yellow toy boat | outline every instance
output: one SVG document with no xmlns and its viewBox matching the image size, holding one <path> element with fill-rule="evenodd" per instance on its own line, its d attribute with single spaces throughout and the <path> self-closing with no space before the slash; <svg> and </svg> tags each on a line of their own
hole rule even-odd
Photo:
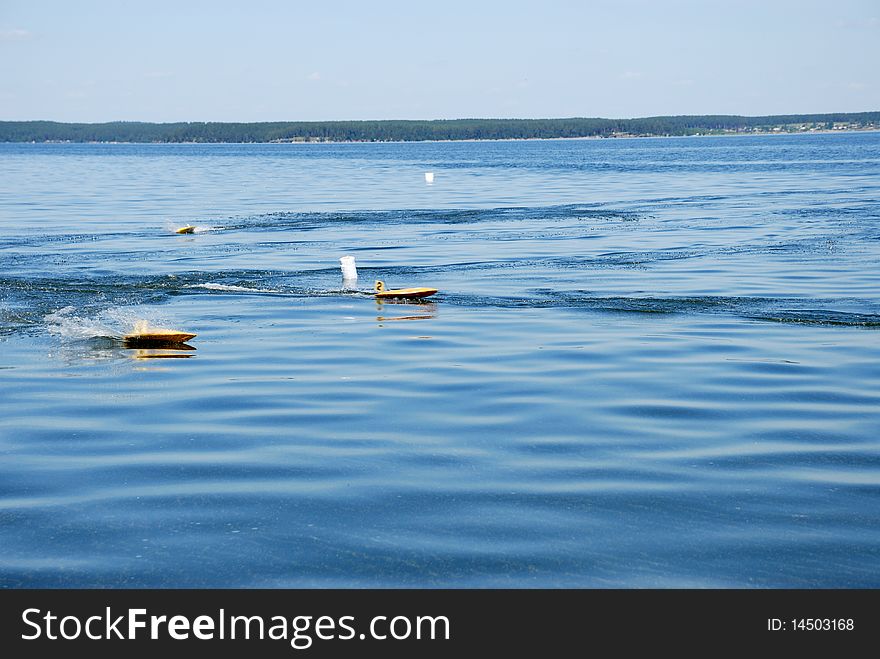
<svg viewBox="0 0 880 659">
<path fill-rule="evenodd" d="M 126 347 L 135 348 L 141 348 L 158 347 L 172 345 L 180 345 L 193 338 L 198 335 L 191 333 L 186 333 L 168 329 L 156 328 L 150 327 L 147 321 L 139 321 L 135 326 L 133 331 L 123 337 L 123 342 Z"/>
<path fill-rule="evenodd" d="M 196 227 L 191 225 L 190 225 L 179 228 L 176 231 L 177 234 L 190 234 L 194 233 Z"/>
<path fill-rule="evenodd" d="M 437 293 L 439 289 L 429 288 L 414 288 L 392 289 L 386 289 L 384 282 L 378 279 L 375 283 L 375 297 L 379 299 L 386 298 L 403 298 L 416 299 L 428 297 Z"/>
</svg>

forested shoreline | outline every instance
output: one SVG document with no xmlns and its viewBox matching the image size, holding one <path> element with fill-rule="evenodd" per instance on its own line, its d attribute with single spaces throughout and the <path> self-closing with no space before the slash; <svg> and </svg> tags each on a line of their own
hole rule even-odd
<svg viewBox="0 0 880 659">
<path fill-rule="evenodd" d="M 815 132 L 829 130 L 863 130 L 880 129 L 880 112 L 756 116 L 718 115 L 670 116 L 625 119 L 581 118 L 539 119 L 482 119 L 272 122 L 246 123 L 200 122 L 156 123 L 138 122 L 66 123 L 47 121 L 0 121 L 0 142 L 101 142 L 182 143 L 363 142 L 584 138 L 595 137 L 677 136 L 752 133 Z"/>
</svg>

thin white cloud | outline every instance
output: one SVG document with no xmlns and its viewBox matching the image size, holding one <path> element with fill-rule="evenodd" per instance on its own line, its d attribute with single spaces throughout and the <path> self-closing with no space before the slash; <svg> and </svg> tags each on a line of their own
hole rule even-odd
<svg viewBox="0 0 880 659">
<path fill-rule="evenodd" d="M 143 74 L 145 78 L 154 79 L 168 78 L 173 76 L 173 73 L 165 71 L 149 71 Z"/>
<path fill-rule="evenodd" d="M 853 90 L 861 91 L 866 89 L 870 86 L 866 83 L 862 82 L 848 82 L 847 87 Z"/>
<path fill-rule="evenodd" d="M 319 72 L 315 71 L 308 76 L 307 79 L 311 81 L 316 81 L 321 80 L 321 75 Z"/>
<path fill-rule="evenodd" d="M 6 30 L 0 30 L 0 41 L 17 41 L 29 39 L 33 36 L 31 32 L 24 29 L 10 29 Z"/>
<path fill-rule="evenodd" d="M 643 73 L 636 71 L 626 71 L 619 77 L 626 80 L 632 80 L 639 79 L 643 77 Z"/>
</svg>

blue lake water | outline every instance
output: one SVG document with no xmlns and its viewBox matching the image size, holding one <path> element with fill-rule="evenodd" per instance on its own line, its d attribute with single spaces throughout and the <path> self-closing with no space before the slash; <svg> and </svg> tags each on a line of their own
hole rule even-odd
<svg viewBox="0 0 880 659">
<path fill-rule="evenodd" d="M 879 587 L 880 572 L 880 132 L 817 135 L 415 144 L 155 145 L 0 144 L 0 587 Z M 197 333 L 192 350 L 134 350 L 119 341 L 137 320 Z M 441 290 L 429 303 L 380 303 L 369 294 L 377 278 L 392 286 L 432 286 Z M 339 262 L 342 255 L 357 257 L 357 288 L 343 286 Z M 187 223 L 198 227 L 190 236 L 173 232 Z"/>
</svg>

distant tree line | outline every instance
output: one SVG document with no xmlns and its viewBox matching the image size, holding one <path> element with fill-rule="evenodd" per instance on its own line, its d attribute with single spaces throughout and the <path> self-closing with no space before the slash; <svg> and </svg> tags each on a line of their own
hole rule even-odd
<svg viewBox="0 0 880 659">
<path fill-rule="evenodd" d="M 197 142 L 202 143 L 239 143 L 305 141 L 400 141 L 606 137 L 625 135 L 654 136 L 679 136 L 725 132 L 763 132 L 786 127 L 795 131 L 806 125 L 815 128 L 831 128 L 841 124 L 859 128 L 880 128 L 880 112 L 759 116 L 753 117 L 726 115 L 670 116 L 625 119 L 581 118 L 545 119 L 489 119 L 411 120 L 232 123 L 206 122 L 154 123 L 132 122 L 86 123 L 63 123 L 47 121 L 0 121 L 0 142 L 45 142 L 49 141 L 167 143 Z"/>
</svg>

